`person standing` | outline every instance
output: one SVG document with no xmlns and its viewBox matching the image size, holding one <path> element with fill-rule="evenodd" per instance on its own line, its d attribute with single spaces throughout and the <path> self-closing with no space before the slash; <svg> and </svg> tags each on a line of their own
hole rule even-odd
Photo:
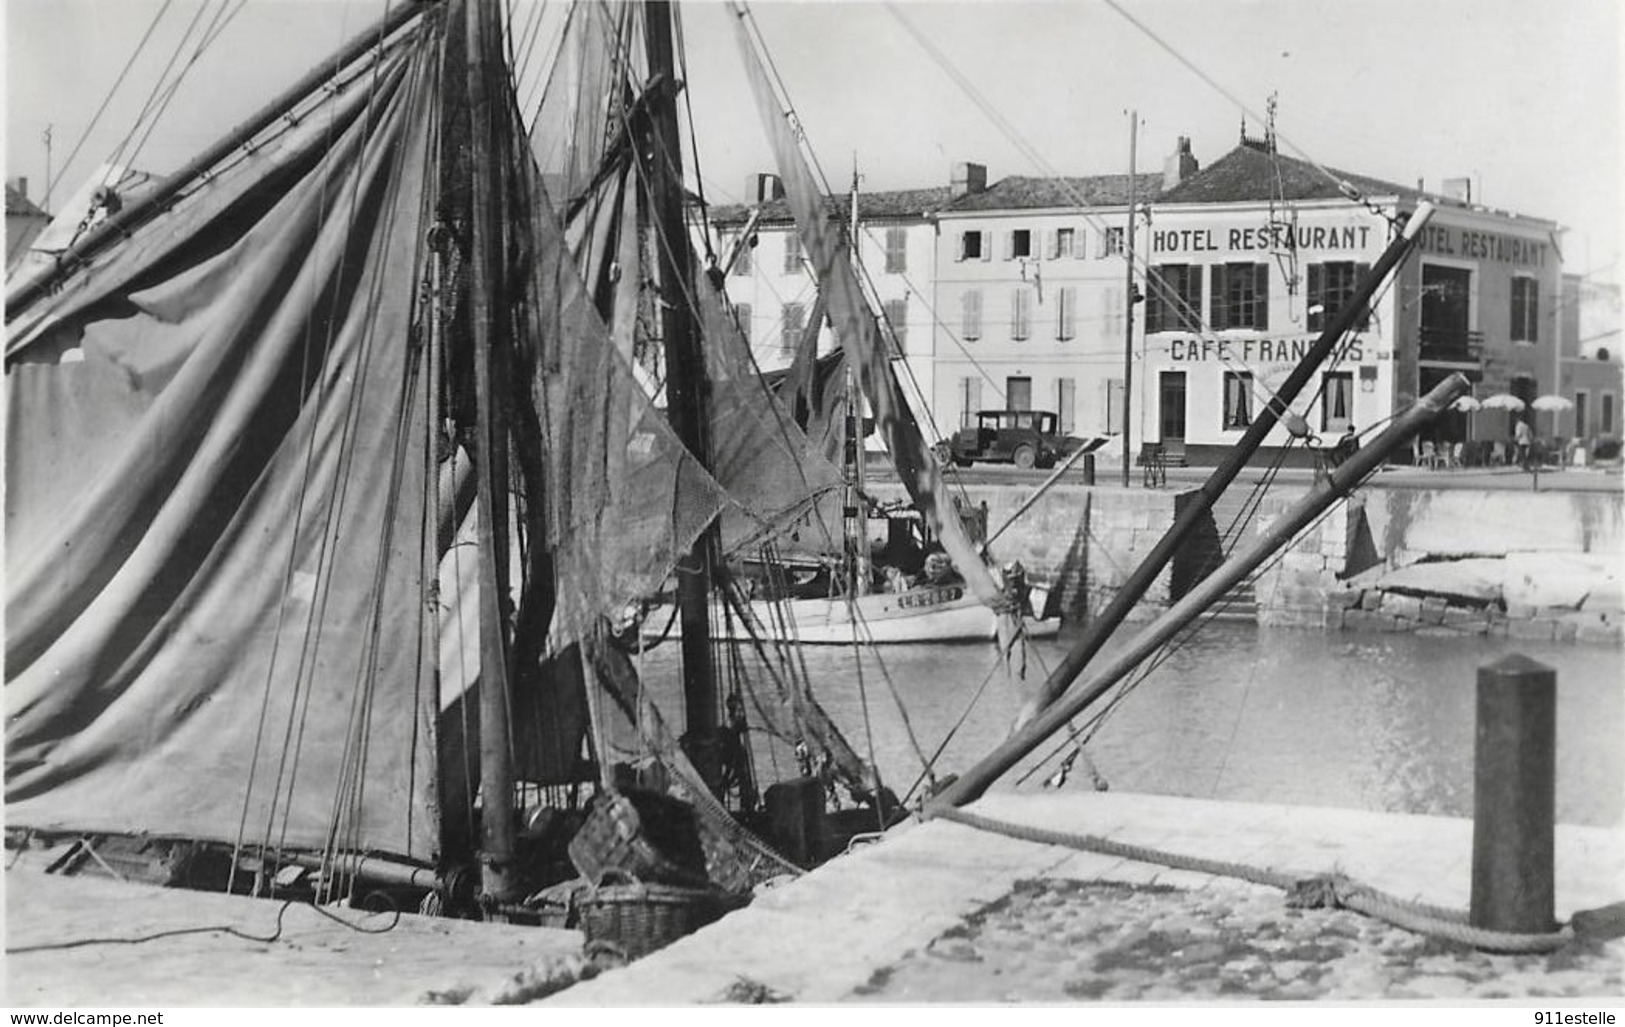
<svg viewBox="0 0 1625 1027">
<path fill-rule="evenodd" d="M 1528 470 L 1531 446 L 1531 433 L 1527 421 L 1522 418 L 1517 418 L 1514 423 L 1514 444 L 1518 466 L 1526 470 Z"/>
</svg>

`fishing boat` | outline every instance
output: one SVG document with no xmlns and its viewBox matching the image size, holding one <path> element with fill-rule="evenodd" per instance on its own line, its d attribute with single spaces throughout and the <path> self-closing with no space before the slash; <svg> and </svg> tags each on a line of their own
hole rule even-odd
<svg viewBox="0 0 1625 1027">
<path fill-rule="evenodd" d="M 827 800 L 881 828 L 897 816 L 897 801 L 821 709 L 808 681 L 768 659 L 758 675 L 719 674 L 713 655 L 715 594 L 735 595 L 723 555 L 840 497 L 842 474 L 778 411 L 687 231 L 679 112 L 687 95 L 669 2 L 573 8 L 539 104 L 521 110 L 499 3 L 447 0 L 400 5 L 181 169 L 126 201 L 110 181 L 62 250 L 7 286 L 6 810 L 9 845 L 73 845 L 59 866 L 118 864 L 138 878 L 268 896 L 359 902 L 379 888 L 431 912 L 538 923 L 552 888 L 580 875 L 593 890 L 625 859 L 674 886 L 738 896 L 840 848 L 818 822 Z M 934 458 L 894 380 L 845 252 L 840 222 L 828 218 L 760 59 L 746 60 L 832 323 L 916 513 L 958 578 L 933 604 L 970 609 L 1008 655 L 1024 636 L 1015 605 L 956 515 Z M 650 700 L 615 621 L 673 580 L 682 650 L 680 726 Z M 769 741 L 794 751 L 800 775 L 781 793 L 757 779 L 750 752 Z M 626 827 L 678 842 L 625 852 Z"/>
</svg>

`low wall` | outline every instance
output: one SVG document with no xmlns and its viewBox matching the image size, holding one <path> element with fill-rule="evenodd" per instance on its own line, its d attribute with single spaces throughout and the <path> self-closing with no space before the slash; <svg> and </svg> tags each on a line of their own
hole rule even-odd
<svg viewBox="0 0 1625 1027">
<path fill-rule="evenodd" d="M 1367 486 L 1298 540 L 1278 561 L 1260 574 L 1255 585 L 1259 624 L 1448 635 L 1491 634 L 1523 639 L 1619 643 L 1625 635 L 1621 580 L 1625 502 L 1620 493 L 1525 492 L 1509 490 L 1432 490 Z M 1268 498 L 1255 526 L 1260 530 L 1290 504 L 1294 496 Z"/>
<path fill-rule="evenodd" d="M 994 541 L 990 551 L 997 564 L 1020 561 L 1034 580 L 1049 582 L 1058 594 L 1059 610 L 1069 621 L 1101 609 L 1171 526 L 1180 497 L 1189 494 L 1182 491 L 1060 484 L 1047 491 Z M 988 532 L 997 531 L 1037 490 L 1036 485 L 963 485 L 961 492 L 972 508 L 986 503 Z M 1186 574 L 1177 557 L 1158 577 L 1131 615 L 1131 620 L 1155 616 L 1171 602 L 1170 583 Z M 893 500 L 905 497 L 900 484 L 875 482 L 869 490 L 880 500 Z"/>
</svg>

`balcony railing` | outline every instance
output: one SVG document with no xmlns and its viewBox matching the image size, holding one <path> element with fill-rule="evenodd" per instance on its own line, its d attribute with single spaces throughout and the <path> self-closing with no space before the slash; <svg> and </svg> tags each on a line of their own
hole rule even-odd
<svg viewBox="0 0 1625 1027">
<path fill-rule="evenodd" d="M 1422 326 L 1420 332 L 1420 359 L 1426 361 L 1440 361 L 1462 363 L 1478 363 L 1482 360 L 1484 338 L 1482 331 L 1432 328 Z"/>
</svg>

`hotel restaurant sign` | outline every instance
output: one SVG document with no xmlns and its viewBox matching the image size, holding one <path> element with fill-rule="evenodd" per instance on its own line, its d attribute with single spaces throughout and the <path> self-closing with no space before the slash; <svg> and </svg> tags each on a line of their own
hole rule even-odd
<svg viewBox="0 0 1625 1027">
<path fill-rule="evenodd" d="M 1326 251 L 1365 252 L 1374 245 L 1386 245 L 1386 238 L 1372 236 L 1372 224 L 1308 225 L 1276 222 L 1247 226 L 1216 226 L 1180 229 L 1156 229 L 1151 232 L 1152 255 L 1255 254 Z M 1420 251 L 1444 256 L 1530 267 L 1546 267 L 1552 254 L 1549 241 L 1448 225 L 1430 224 L 1423 227 L 1417 243 Z"/>
</svg>

